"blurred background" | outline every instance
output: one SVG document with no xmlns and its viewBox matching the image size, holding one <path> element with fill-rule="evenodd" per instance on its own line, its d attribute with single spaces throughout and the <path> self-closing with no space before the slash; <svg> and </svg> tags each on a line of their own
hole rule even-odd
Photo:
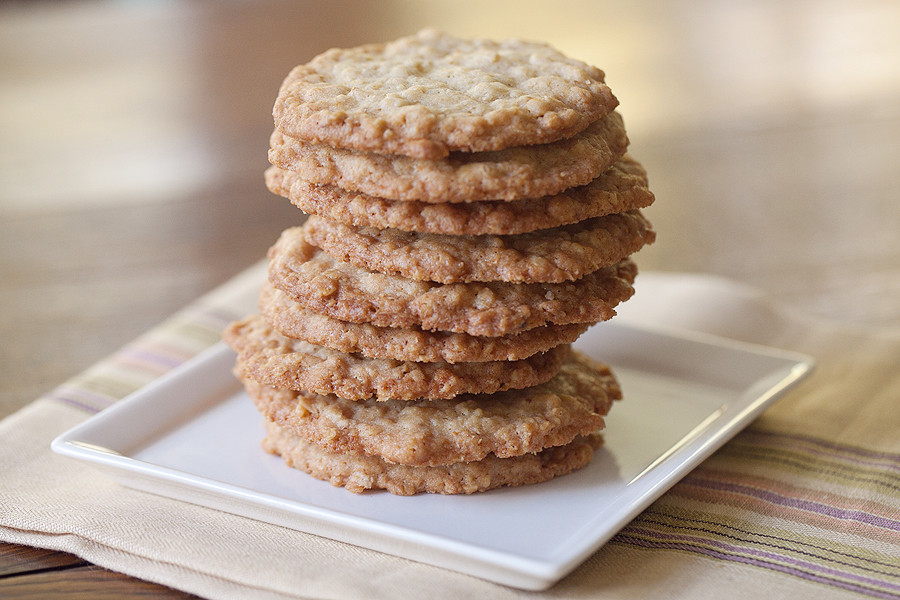
<svg viewBox="0 0 900 600">
<path fill-rule="evenodd" d="M 0 3 L 0 379 L 0 418 L 108 354 L 200 295 L 262 258 L 280 231 L 303 218 L 287 201 L 269 194 L 263 183 L 272 101 L 287 70 L 331 47 L 390 40 L 430 25 L 461 36 L 516 37 L 547 41 L 568 54 L 601 67 L 621 103 L 634 154 L 646 166 L 658 202 L 646 212 L 658 231 L 658 242 L 636 256 L 641 269 L 715 274 L 755 286 L 789 307 L 886 331 L 900 332 L 900 5 L 896 0 L 837 0 L 539 1 L 445 0 L 290 2 L 260 0 L 207 3 L 82 1 Z"/>
</svg>

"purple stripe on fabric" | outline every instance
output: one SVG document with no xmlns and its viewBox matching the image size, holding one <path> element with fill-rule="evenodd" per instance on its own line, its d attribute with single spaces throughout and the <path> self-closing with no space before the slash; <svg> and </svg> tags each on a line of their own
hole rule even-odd
<svg viewBox="0 0 900 600">
<path fill-rule="evenodd" d="M 70 405 L 90 413 L 95 414 L 101 411 L 102 409 L 79 401 L 66 395 L 51 392 L 43 396 L 43 398 L 59 402 Z"/>
<path fill-rule="evenodd" d="M 770 491 L 749 486 L 716 481 L 699 478 L 689 477 L 682 481 L 682 484 L 736 493 L 759 498 L 774 504 L 796 508 L 844 520 L 851 520 L 886 529 L 900 531 L 900 521 L 872 514 L 859 510 L 843 509 L 812 501 L 789 497 Z"/>
<path fill-rule="evenodd" d="M 80 397 L 83 401 L 101 405 L 103 407 L 109 406 L 117 400 L 106 395 L 90 391 L 83 388 L 71 386 L 64 386 L 58 389 L 58 393 L 61 395 L 65 394 L 66 398 Z"/>
<path fill-rule="evenodd" d="M 691 544 L 655 541 L 636 538 L 623 534 L 614 537 L 612 541 L 643 547 L 682 550 L 730 561 L 741 563 L 777 571 L 796 576 L 803 579 L 888 600 L 900 598 L 900 595 L 882 590 L 872 589 L 856 584 L 835 580 L 819 575 L 805 572 L 799 569 L 776 563 L 772 563 L 748 557 L 731 555 L 713 549 L 695 546 Z"/>
<path fill-rule="evenodd" d="M 865 450 L 861 448 L 843 445 L 832 442 L 798 434 L 787 434 L 767 432 L 755 430 L 748 430 L 741 433 L 741 438 L 750 436 L 763 437 L 771 439 L 788 440 L 799 443 L 810 444 L 821 448 L 855 456 L 887 461 L 883 466 L 900 469 L 900 454 Z"/>
<path fill-rule="evenodd" d="M 704 544 L 713 546 L 725 552 L 750 554 L 759 558 L 784 562 L 788 564 L 837 577 L 841 577 L 863 583 L 900 591 L 900 584 L 893 583 L 853 573 L 798 559 L 785 554 L 775 553 L 743 546 L 737 546 L 724 542 L 690 535 L 658 532 L 637 527 L 629 528 L 629 533 L 650 537 L 662 540 L 679 540 L 696 544 Z"/>
</svg>

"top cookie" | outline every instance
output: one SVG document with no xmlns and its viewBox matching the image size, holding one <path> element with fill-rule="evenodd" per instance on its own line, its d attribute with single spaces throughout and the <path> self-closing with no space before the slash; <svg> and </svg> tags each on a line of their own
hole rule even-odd
<svg viewBox="0 0 900 600">
<path fill-rule="evenodd" d="M 445 156 L 451 151 L 489 151 L 515 146 L 550 142 L 573 135 L 615 108 L 618 102 L 605 83 L 603 71 L 567 57 L 547 45 L 516 40 L 494 41 L 480 39 L 464 40 L 432 30 L 384 44 L 371 44 L 349 49 L 332 49 L 293 69 L 282 85 L 273 110 L 276 127 L 290 136 L 310 143 L 324 143 L 337 147 L 432 159 Z"/>
</svg>

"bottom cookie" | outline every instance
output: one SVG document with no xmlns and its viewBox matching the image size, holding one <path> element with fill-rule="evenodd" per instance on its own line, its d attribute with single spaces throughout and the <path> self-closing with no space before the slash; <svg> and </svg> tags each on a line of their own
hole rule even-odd
<svg viewBox="0 0 900 600">
<path fill-rule="evenodd" d="M 602 445 L 602 435 L 598 433 L 579 438 L 567 445 L 545 449 L 541 452 L 500 459 L 492 454 L 479 461 L 432 467 L 412 466 L 388 463 L 377 457 L 358 454 L 345 454 L 329 452 L 292 434 L 271 421 L 266 421 L 267 434 L 262 447 L 268 452 L 281 456 L 288 466 L 304 471 L 314 477 L 356 493 L 372 489 L 384 489 L 396 495 L 413 495 L 418 493 L 469 494 L 505 486 L 518 486 L 543 482 L 585 467 L 591 461 L 594 451 Z"/>
</svg>

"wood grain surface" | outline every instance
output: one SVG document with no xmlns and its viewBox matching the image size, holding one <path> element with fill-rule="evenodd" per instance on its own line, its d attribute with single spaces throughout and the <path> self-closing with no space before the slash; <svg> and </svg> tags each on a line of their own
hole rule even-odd
<svg viewBox="0 0 900 600">
<path fill-rule="evenodd" d="M 658 231 L 658 242 L 637 256 L 641 269 L 710 273 L 754 285 L 789 307 L 826 317 L 850 320 L 889 333 L 900 333 L 900 35 L 900 4 L 889 2 L 683 2 L 563 0 L 522 4 L 514 1 L 258 2 L 235 3 L 7 3 L 0 5 L 0 308 L 0 417 L 11 413 L 98 360 L 260 258 L 282 229 L 299 222 L 303 214 L 266 191 L 262 180 L 274 95 L 287 70 L 329 47 L 388 40 L 430 24 L 459 35 L 540 39 L 602 68 L 621 103 L 635 156 L 646 165 L 658 202 L 646 212 Z M 68 555 L 2 543 L 0 547 L 0 596 L 7 598 L 187 597 L 180 593 L 100 569 Z"/>
</svg>

